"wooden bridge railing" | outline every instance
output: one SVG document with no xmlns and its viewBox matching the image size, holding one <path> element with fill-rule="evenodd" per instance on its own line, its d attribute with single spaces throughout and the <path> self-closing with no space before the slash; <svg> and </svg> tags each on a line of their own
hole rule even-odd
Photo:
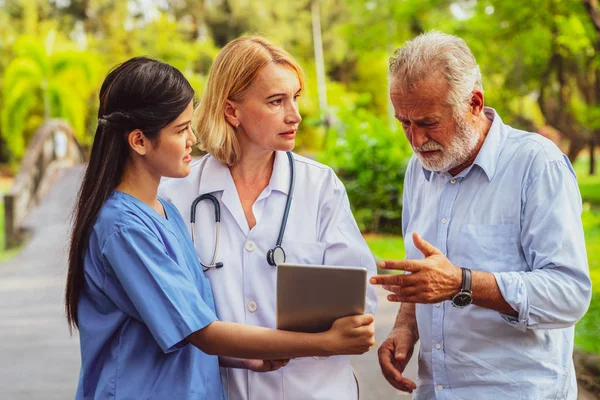
<svg viewBox="0 0 600 400">
<path fill-rule="evenodd" d="M 5 247 L 9 248 L 18 245 L 22 237 L 22 226 L 23 220 L 30 208 L 37 204 L 48 188 L 52 183 L 57 172 L 60 168 L 72 166 L 85 161 L 86 156 L 75 136 L 72 127 L 64 120 L 51 119 L 42 124 L 31 141 L 21 163 L 19 171 L 9 191 L 4 196 Z"/>
</svg>

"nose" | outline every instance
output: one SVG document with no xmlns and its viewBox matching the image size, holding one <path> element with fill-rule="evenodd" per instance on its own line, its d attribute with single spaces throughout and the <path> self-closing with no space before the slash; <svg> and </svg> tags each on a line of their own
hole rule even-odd
<svg viewBox="0 0 600 400">
<path fill-rule="evenodd" d="M 409 128 L 405 128 L 407 137 L 409 141 L 413 147 L 417 148 L 428 142 L 429 138 L 425 129 L 418 127 L 413 123 Z"/>
<path fill-rule="evenodd" d="M 197 139 L 194 132 L 192 128 L 190 127 L 188 130 L 186 141 L 186 145 L 190 147 L 194 145 L 197 141 Z"/>
<path fill-rule="evenodd" d="M 285 119 L 285 123 L 288 124 L 299 124 L 302 120 L 302 118 L 299 112 L 299 107 L 298 103 L 295 100 L 291 102 L 289 107 L 287 107 Z"/>
</svg>

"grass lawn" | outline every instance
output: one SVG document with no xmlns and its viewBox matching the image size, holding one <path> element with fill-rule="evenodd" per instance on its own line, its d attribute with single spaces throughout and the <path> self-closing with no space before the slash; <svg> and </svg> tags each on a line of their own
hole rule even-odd
<svg viewBox="0 0 600 400">
<path fill-rule="evenodd" d="M 600 303 L 600 163 L 598 161 L 597 176 L 588 176 L 588 163 L 586 159 L 580 159 L 574 165 L 578 178 L 584 204 L 584 212 L 582 217 L 584 225 L 586 243 L 590 272 L 593 288 L 593 294 L 590 308 L 581 321 L 577 324 L 575 342 L 577 348 L 589 352 L 600 354 Z M 366 235 L 365 238 L 371 250 L 377 259 L 402 259 L 405 255 L 402 237 L 396 236 Z"/>
<path fill-rule="evenodd" d="M 582 198 L 586 201 L 600 207 L 600 160 L 598 160 L 600 156 L 597 156 L 596 165 L 596 176 L 591 176 L 588 174 L 589 170 L 589 159 L 587 156 L 578 158 L 574 164 L 574 168 L 577 175 Z"/>
</svg>

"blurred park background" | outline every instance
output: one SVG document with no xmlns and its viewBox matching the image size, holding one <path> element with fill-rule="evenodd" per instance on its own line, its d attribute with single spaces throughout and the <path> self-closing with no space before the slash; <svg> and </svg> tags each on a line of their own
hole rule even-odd
<svg viewBox="0 0 600 400">
<path fill-rule="evenodd" d="M 400 258 L 404 256 L 400 217 L 404 168 L 412 152 L 390 109 L 387 88 L 387 63 L 395 48 L 420 33 L 434 29 L 463 37 L 474 53 L 482 70 L 486 104 L 496 109 L 507 124 L 549 137 L 563 149 L 575 166 L 584 203 L 583 220 L 594 294 L 589 311 L 576 327 L 576 352 L 587 372 L 578 374 L 590 391 L 600 393 L 600 180 L 597 157 L 600 144 L 600 3 L 596 0 L 323 0 L 129 0 L 0 0 L 0 192 L 9 192 L 37 133 L 52 118 L 67 121 L 83 154 L 91 143 L 97 122 L 98 92 L 102 80 L 111 67 L 135 55 L 149 55 L 178 67 L 201 96 L 209 67 L 222 45 L 244 34 L 261 34 L 287 49 L 304 67 L 308 85 L 299 102 L 303 119 L 297 139 L 297 151 L 332 166 L 346 185 L 357 221 L 377 258 Z M 18 229 L 5 229 L 4 212 L 0 212 L 0 262 L 9 260 L 19 253 Z"/>
</svg>

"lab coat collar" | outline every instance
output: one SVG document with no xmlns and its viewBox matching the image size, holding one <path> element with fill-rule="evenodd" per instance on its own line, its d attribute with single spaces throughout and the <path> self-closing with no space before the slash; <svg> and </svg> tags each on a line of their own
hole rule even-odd
<svg viewBox="0 0 600 400">
<path fill-rule="evenodd" d="M 212 193 L 231 189 L 235 191 L 235 187 L 229 168 L 214 157 L 210 155 L 206 155 L 201 161 L 200 171 L 199 182 L 199 195 L 208 193 Z"/>
<path fill-rule="evenodd" d="M 241 230 L 247 235 L 249 232 L 249 227 L 232 177 L 229 168 L 212 156 L 208 155 L 200 162 L 205 164 L 200 166 L 199 187 L 198 195 L 210 193 L 222 192 L 221 199 L 222 204 L 230 211 Z M 290 170 L 289 163 L 286 153 L 282 151 L 276 151 L 273 170 L 269 184 L 259 197 L 258 200 L 267 196 L 274 190 L 281 192 L 287 195 L 289 191 Z"/>
<path fill-rule="evenodd" d="M 201 170 L 201 175 L 199 185 L 199 194 L 211 193 L 232 190 L 237 194 L 229 168 L 212 156 L 208 155 L 201 162 L 205 163 Z M 271 190 L 275 190 L 287 195 L 289 193 L 290 175 L 290 170 L 288 158 L 285 151 L 276 151 L 273 169 L 269 184 L 267 188 Z"/>
<path fill-rule="evenodd" d="M 283 193 L 287 195 L 289 193 L 290 177 L 290 170 L 289 161 L 286 152 L 282 151 L 278 151 L 275 153 L 275 157 L 272 175 L 270 181 L 269 186 L 271 190 L 275 190 Z"/>
</svg>

